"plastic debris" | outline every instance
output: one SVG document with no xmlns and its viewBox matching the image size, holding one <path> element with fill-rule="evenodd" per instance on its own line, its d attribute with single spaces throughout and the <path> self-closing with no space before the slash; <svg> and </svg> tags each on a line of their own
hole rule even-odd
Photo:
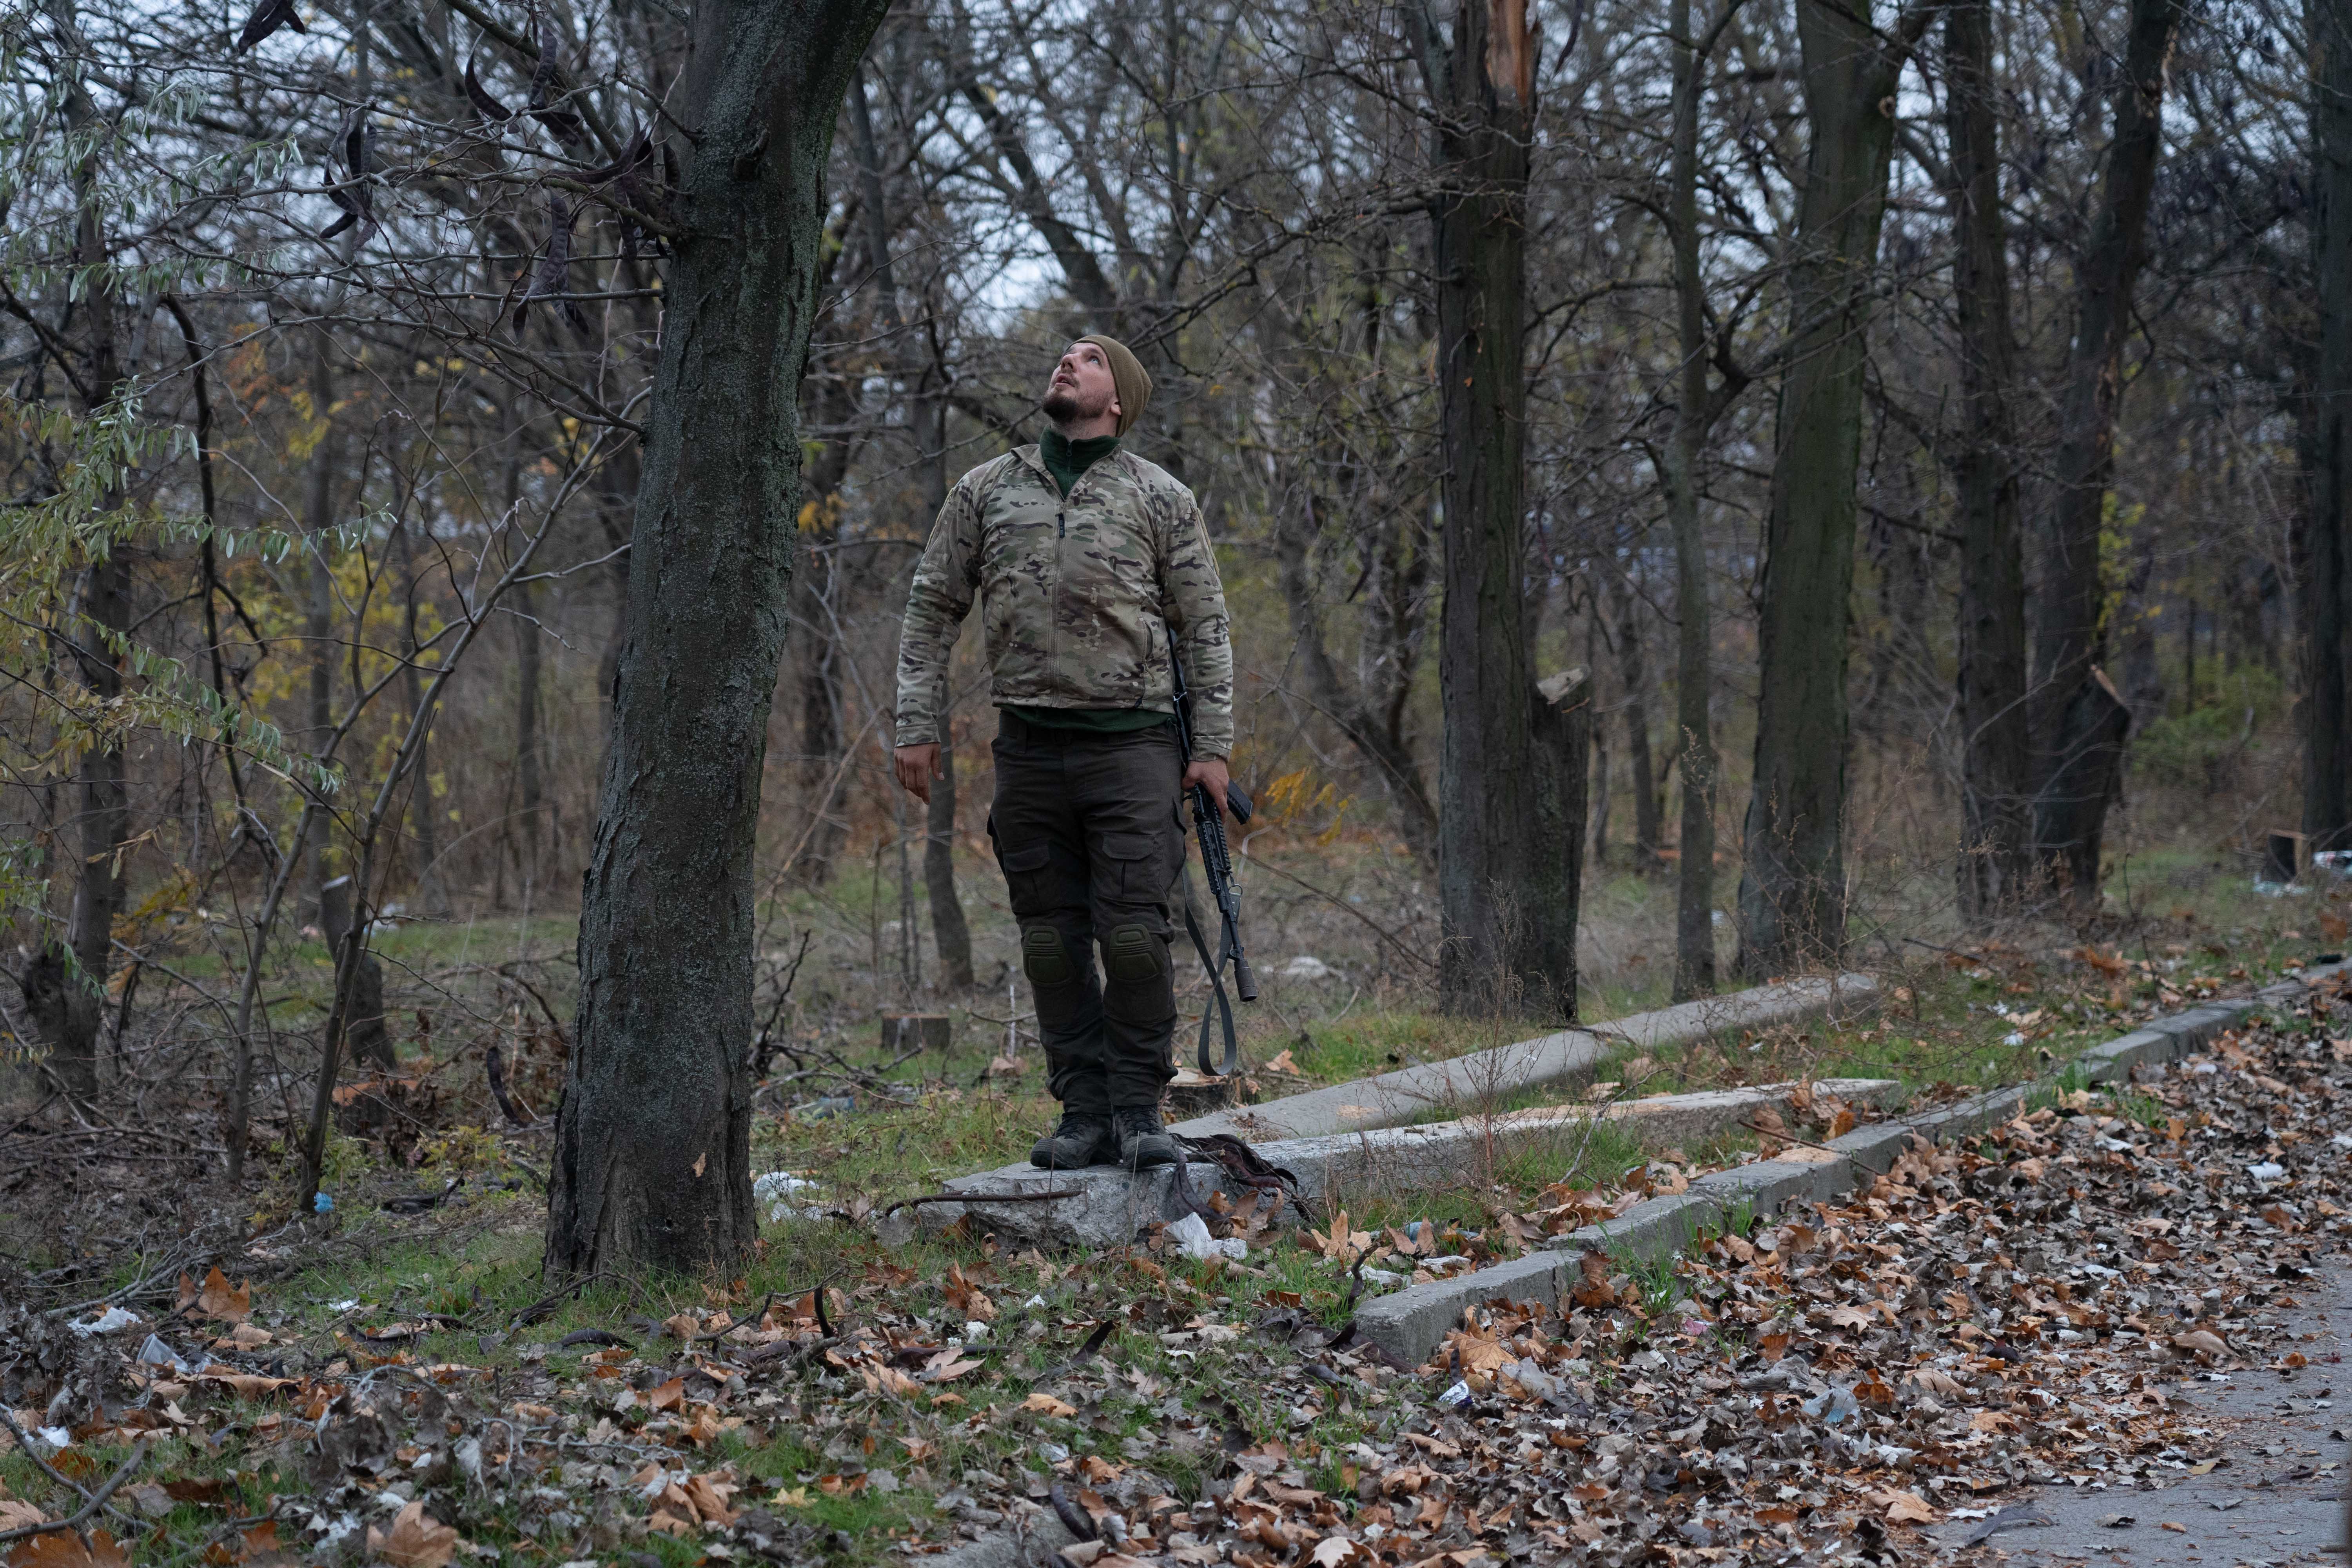
<svg viewBox="0 0 2352 1568">
<path fill-rule="evenodd" d="M 770 1223 L 778 1223 L 789 1218 L 823 1218 L 821 1208 L 798 1205 L 792 1200 L 803 1194 L 814 1195 L 821 1188 L 820 1182 L 789 1172 L 779 1171 L 760 1175 L 753 1183 L 754 1197 L 764 1219 Z"/>
<path fill-rule="evenodd" d="M 321 1215 L 331 1213 L 334 1208 L 334 1202 L 330 1194 L 322 1191 L 314 1194 L 314 1212 Z"/>
<path fill-rule="evenodd" d="M 1331 964 L 1310 955 L 1297 955 L 1287 961 L 1280 972 L 1282 978 L 1292 980 L 1318 981 L 1331 978 L 1339 973 Z"/>
<path fill-rule="evenodd" d="M 1164 1226 L 1164 1234 L 1176 1242 L 1186 1257 L 1198 1260 L 1219 1258 L 1240 1261 L 1247 1257 L 1247 1244 L 1239 1238 L 1213 1239 L 1205 1224 L 1198 1214 L 1188 1214 Z"/>
<path fill-rule="evenodd" d="M 1813 1398 L 1803 1402 L 1801 1408 L 1805 1415 L 1823 1420 L 1832 1426 L 1859 1413 L 1859 1403 L 1849 1388 L 1833 1386 Z"/>
<path fill-rule="evenodd" d="M 142 1365 L 165 1367 L 184 1374 L 192 1373 L 196 1369 L 170 1345 L 157 1335 L 150 1333 L 135 1359 Z"/>
<path fill-rule="evenodd" d="M 76 1322 L 69 1325 L 71 1331 L 79 1336 L 86 1337 L 114 1332 L 141 1321 L 136 1316 L 117 1305 L 108 1309 L 100 1318 L 85 1322 Z"/>
<path fill-rule="evenodd" d="M 1472 1396 L 1470 1388 L 1465 1379 L 1457 1382 L 1438 1395 L 1437 1404 L 1451 1408 L 1466 1405 Z"/>
<path fill-rule="evenodd" d="M 2286 1172 L 2284 1166 L 2275 1162 L 2265 1161 L 2247 1166 L 2247 1173 L 2251 1178 L 2258 1182 L 2273 1182 L 2284 1178 Z"/>
</svg>

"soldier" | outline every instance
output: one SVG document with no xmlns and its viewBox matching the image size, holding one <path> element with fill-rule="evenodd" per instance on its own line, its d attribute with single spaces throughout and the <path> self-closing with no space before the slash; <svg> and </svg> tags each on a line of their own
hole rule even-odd
<svg viewBox="0 0 2352 1568">
<path fill-rule="evenodd" d="M 925 801 L 938 771 L 949 659 L 961 625 L 978 594 L 999 721 L 990 834 L 1010 891 L 1060 1123 L 1032 1150 L 1033 1164 L 1056 1170 L 1118 1162 L 1132 1169 L 1174 1163 L 1178 1150 L 1158 1118 L 1175 1018 L 1168 898 L 1185 857 L 1181 793 L 1199 782 L 1225 805 L 1232 732 L 1230 635 L 1221 584 L 1198 504 L 1185 485 L 1119 445 L 1146 405 L 1151 380 L 1125 345 L 1098 333 L 1076 340 L 1058 362 L 1041 406 L 1052 425 L 1038 445 L 1021 447 L 965 474 L 945 501 L 912 583 L 898 661 L 895 769 L 900 785 Z M 1192 698 L 1195 761 L 1182 768 L 1171 694 L 1178 658 Z"/>
</svg>

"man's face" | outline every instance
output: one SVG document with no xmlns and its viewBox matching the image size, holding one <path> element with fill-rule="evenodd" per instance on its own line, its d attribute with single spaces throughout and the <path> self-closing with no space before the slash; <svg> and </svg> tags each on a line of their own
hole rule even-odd
<svg viewBox="0 0 2352 1568">
<path fill-rule="evenodd" d="M 1042 404 L 1043 411 L 1052 419 L 1067 425 L 1096 419 L 1113 410 L 1116 403 L 1116 386 L 1107 354 L 1097 343 L 1080 342 L 1071 344 L 1057 364 Z"/>
</svg>

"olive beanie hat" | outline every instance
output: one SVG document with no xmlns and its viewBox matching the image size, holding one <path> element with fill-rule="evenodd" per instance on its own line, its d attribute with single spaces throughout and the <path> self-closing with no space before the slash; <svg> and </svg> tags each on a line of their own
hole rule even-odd
<svg viewBox="0 0 2352 1568">
<path fill-rule="evenodd" d="M 1147 405 L 1152 387 L 1151 379 L 1135 354 L 1123 343 L 1104 334 L 1088 334 L 1075 340 L 1100 346 L 1108 360 L 1120 410 L 1116 433 L 1122 438 L 1136 423 Z"/>
</svg>

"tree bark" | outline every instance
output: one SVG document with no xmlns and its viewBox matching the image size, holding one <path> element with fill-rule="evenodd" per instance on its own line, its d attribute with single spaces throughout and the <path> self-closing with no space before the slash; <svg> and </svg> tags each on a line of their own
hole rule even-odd
<svg viewBox="0 0 2352 1568">
<path fill-rule="evenodd" d="M 83 756 L 77 768 L 79 866 L 61 950 L 50 941 L 27 968 L 23 988 L 28 1007 L 48 1038 L 54 1070 L 68 1092 L 87 1098 L 98 1089 L 97 1041 L 104 1009 L 104 985 L 110 967 L 112 923 L 124 906 L 126 888 L 118 858 L 130 835 L 125 766 L 118 732 L 107 731 Z M 121 542 L 106 542 L 103 555 L 86 567 L 78 588 L 79 613 L 65 621 L 77 672 L 94 704 L 111 704 L 122 695 L 122 673 L 115 643 L 130 627 L 129 563 Z M 83 412 L 95 416 L 121 391 L 125 374 L 117 340 L 120 321 L 113 286 L 103 270 L 108 247 L 97 184 L 99 154 L 93 146 L 76 171 L 76 260 L 95 280 L 86 309 L 87 383 L 95 395 Z M 67 93 L 67 127 L 77 135 L 91 135 L 95 110 L 77 79 Z M 66 0 L 54 0 L 51 8 L 62 32 L 77 36 L 79 26 Z M 94 713 L 89 719 L 103 731 L 110 716 Z M 69 972 L 67 951 L 80 973 Z"/>
<path fill-rule="evenodd" d="M 576 1277 L 604 1268 L 697 1271 L 735 1267 L 756 1234 L 749 1170 L 750 1098 L 745 1047 L 752 1037 L 753 853 L 766 732 L 784 637 L 800 500 L 798 399 L 815 300 L 827 153 L 844 91 L 887 0 L 704 0 L 693 16 L 689 59 L 676 99 L 700 124 L 677 141 L 683 169 L 675 244 L 632 547 L 626 641 L 617 675 L 613 731 L 583 893 L 577 1025 L 559 1115 L 543 1268 L 550 1276 Z"/>
<path fill-rule="evenodd" d="M 1760 698 L 1740 891 L 1740 968 L 1752 978 L 1786 973 L 1840 959 L 1845 934 L 1843 837 L 1848 741 L 1846 675 L 1865 352 L 1895 123 L 1891 114 L 1902 61 L 1931 13 L 1908 11 L 1885 41 L 1873 25 L 1869 8 L 1799 0 L 1797 16 L 1810 140 L 1797 226 L 1787 264 L 1790 326 L 1788 367 L 1781 386 L 1759 619 Z"/>
<path fill-rule="evenodd" d="M 2314 220 L 2312 229 L 2320 337 L 2307 413 L 2308 510 L 2300 531 L 2298 569 L 2303 600 L 2304 722 L 2303 826 L 2315 849 L 2341 848 L 2352 842 L 2352 671 L 2347 671 L 2347 637 L 2352 637 L 2352 552 L 2347 552 L 2347 529 L 2352 529 L 2352 19 L 2338 0 L 2310 0 L 2304 10 L 2311 54 Z"/>
<path fill-rule="evenodd" d="M 1587 822 L 1590 837 L 1590 860 L 1595 868 L 1605 868 L 1609 862 L 1609 843 L 1613 790 L 1606 726 L 1596 722 L 1589 726 L 1586 746 L 1591 793 Z M 1598 595 L 1592 596 L 1585 624 L 1585 670 L 1598 669 L 1602 638 Z"/>
<path fill-rule="evenodd" d="M 1576 813 L 1544 807 L 1545 792 L 1578 788 L 1538 763 L 1537 731 L 1551 726 L 1532 679 L 1523 588 L 1527 392 L 1522 336 L 1527 292 L 1526 202 L 1540 38 L 1524 0 L 1464 0 L 1455 9 L 1450 46 L 1419 0 L 1407 10 L 1435 111 L 1436 184 L 1433 211 L 1441 439 L 1444 461 L 1440 680 L 1444 713 L 1440 774 L 1441 1005 L 1454 1013 L 1540 1012 L 1574 1016 L 1578 847 L 1558 837 Z"/>
<path fill-rule="evenodd" d="M 124 759 L 118 741 L 93 746 L 78 768 L 79 871 L 64 940 L 81 973 L 70 975 L 58 963 L 52 980 L 59 994 L 46 1010 L 53 1020 L 51 1060 L 60 1081 L 73 1094 L 88 1097 L 99 1089 L 97 1042 L 105 1005 L 104 985 L 110 968 L 112 924 L 125 905 L 126 883 L 116 859 L 130 833 Z M 110 703 L 122 695 L 122 674 L 110 639 L 121 637 L 129 627 L 129 567 L 119 543 L 82 575 L 80 614 L 74 626 L 76 658 L 82 682 L 94 701 Z M 34 996 L 35 975 L 50 973 L 45 965 L 26 973 L 26 997 L 38 1017 L 46 1009 Z"/>
<path fill-rule="evenodd" d="M 436 807 L 434 803 L 426 749 L 429 744 L 429 721 L 420 741 L 407 817 L 415 840 L 417 866 L 416 899 L 426 919 L 446 921 L 451 910 L 438 865 Z M 394 529 L 393 542 L 399 551 L 404 596 L 402 647 L 404 692 L 411 722 L 415 721 L 425 701 L 423 675 L 417 664 L 420 639 L 418 623 L 421 592 L 411 531 L 415 525 L 404 521 Z"/>
<path fill-rule="evenodd" d="M 1672 996 L 1678 1002 L 1713 992 L 1717 980 L 1714 894 L 1715 812 L 1718 762 L 1711 728 L 1712 619 L 1700 502 L 1699 469 L 1708 433 L 1720 414 L 1746 385 L 1746 376 L 1734 373 L 1713 393 L 1708 386 L 1705 282 L 1701 267 L 1697 196 L 1699 122 L 1707 59 L 1742 0 L 1723 0 L 1704 39 L 1693 38 L 1691 0 L 1675 0 L 1668 204 L 1679 360 L 1675 424 L 1664 465 L 1666 501 L 1676 561 L 1677 605 L 1677 763 L 1682 787 L 1676 870 L 1676 958 Z"/>
<path fill-rule="evenodd" d="M 1625 724 L 1635 822 L 1633 868 L 1643 876 L 1653 874 L 1662 863 L 1658 854 L 1662 816 L 1648 728 L 1647 679 L 1637 600 L 1629 574 L 1620 570 L 1613 575 L 1612 586 L 1621 678 L 1623 687 Z"/>
<path fill-rule="evenodd" d="M 1962 733 L 1962 822 L 1958 885 L 1962 916 L 1979 930 L 2018 908 L 2031 876 L 2031 741 L 2017 434 L 2011 396 L 2015 360 L 2004 218 L 2000 205 L 1998 91 L 1994 77 L 1990 0 L 1955 0 L 1946 14 L 1948 98 L 1962 447 L 1954 464 L 1961 547 L 1959 713 Z"/>
<path fill-rule="evenodd" d="M 2144 235 L 2162 142 L 2161 102 L 2168 61 L 2185 0 L 2133 0 L 2121 72 L 2112 102 L 2113 132 L 2091 231 L 2077 268 L 2077 321 L 2069 360 L 2042 557 L 2035 629 L 2033 848 L 2044 874 L 2082 915 L 2098 907 L 2103 818 L 2118 780 L 2124 734 L 2115 729 L 2103 674 L 2106 585 L 2099 542 L 2114 466 L 2114 428 L 2120 398 L 2123 351 L 2132 327 L 2131 292 L 2145 255 Z"/>
<path fill-rule="evenodd" d="M 327 557 L 330 532 L 334 523 L 334 483 L 340 451 L 333 409 L 334 384 L 326 328 L 314 327 L 310 390 L 314 416 L 324 426 L 314 452 L 304 522 L 307 542 L 307 600 L 304 628 L 308 657 L 307 717 L 310 743 L 314 752 L 322 752 L 334 728 L 332 710 L 334 584 Z M 324 921 L 324 888 L 331 877 L 327 862 L 331 814 L 323 811 L 310 815 L 306 836 L 299 847 L 309 872 L 308 899 L 313 925 Z"/>
<path fill-rule="evenodd" d="M 516 707 L 518 798 L 516 823 L 521 872 L 531 901 L 544 897 L 541 855 L 547 837 L 543 779 L 544 751 L 541 709 L 542 677 L 535 585 L 526 581 L 514 586 L 514 626 L 517 636 L 517 700 Z"/>
</svg>

